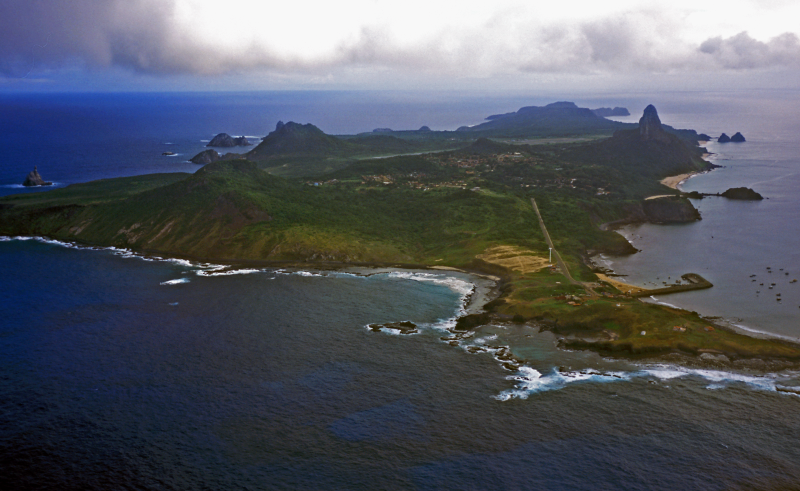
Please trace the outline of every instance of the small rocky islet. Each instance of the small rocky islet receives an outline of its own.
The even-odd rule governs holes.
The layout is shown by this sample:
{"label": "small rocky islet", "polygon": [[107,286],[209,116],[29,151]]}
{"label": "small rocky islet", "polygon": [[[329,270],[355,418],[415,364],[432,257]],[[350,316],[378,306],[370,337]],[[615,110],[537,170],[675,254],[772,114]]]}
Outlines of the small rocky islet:
{"label": "small rocky islet", "polygon": [[722,133],[717,139],[718,143],[722,143],[735,142],[740,143],[746,141],[745,137],[739,132],[729,137],[726,133]]}
{"label": "small rocky islet", "polygon": [[44,186],[49,186],[53,184],[52,182],[45,181],[38,172],[38,166],[35,166],[33,171],[29,173],[22,185],[27,187]]}

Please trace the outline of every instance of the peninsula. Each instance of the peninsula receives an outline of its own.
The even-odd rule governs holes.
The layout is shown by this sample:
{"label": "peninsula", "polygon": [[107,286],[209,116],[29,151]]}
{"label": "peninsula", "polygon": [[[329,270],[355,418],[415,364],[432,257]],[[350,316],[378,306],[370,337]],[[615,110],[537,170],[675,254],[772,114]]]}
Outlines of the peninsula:
{"label": "peninsula", "polygon": [[[562,347],[590,349],[614,356],[657,356],[672,353],[723,356],[728,360],[772,359],[800,362],[800,348],[792,344],[744,336],[691,312],[643,302],[599,278],[587,259],[598,252],[629,253],[635,250],[622,236],[602,224],[630,221],[672,222],[698,219],[689,202],[678,190],[668,190],[668,197],[647,201],[647,197],[666,194],[660,181],[666,177],[704,171],[713,165],[703,160],[697,132],[677,129],[661,124],[655,107],[647,106],[638,125],[614,122],[567,101],[488,117],[485,123],[456,131],[391,130],[353,135],[328,135],[312,124],[281,123],[245,155],[201,153],[209,162],[193,174],[156,174],[83,183],[45,193],[10,196],[0,199],[0,234],[44,236],[91,245],[122,247],[145,253],[227,262],[248,261],[263,265],[299,264],[320,267],[351,265],[427,268],[455,268],[499,276],[498,296],[484,307],[487,312],[460,323],[458,328],[512,320],[557,333]],[[549,251],[554,250],[559,264],[549,263]]]}

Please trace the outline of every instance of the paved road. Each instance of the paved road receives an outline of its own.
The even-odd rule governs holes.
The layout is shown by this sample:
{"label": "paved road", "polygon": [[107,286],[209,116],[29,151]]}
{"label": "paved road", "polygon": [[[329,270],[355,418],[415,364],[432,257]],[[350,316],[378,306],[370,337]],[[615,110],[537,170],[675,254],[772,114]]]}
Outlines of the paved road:
{"label": "paved road", "polygon": [[552,252],[556,259],[558,266],[562,273],[568,280],[572,284],[578,285],[584,287],[591,295],[597,295],[589,284],[575,280],[571,275],[566,265],[555,248],[547,230],[537,205],[535,199],[531,198],[531,202],[534,210],[536,212],[541,229],[548,245],[552,250]]}

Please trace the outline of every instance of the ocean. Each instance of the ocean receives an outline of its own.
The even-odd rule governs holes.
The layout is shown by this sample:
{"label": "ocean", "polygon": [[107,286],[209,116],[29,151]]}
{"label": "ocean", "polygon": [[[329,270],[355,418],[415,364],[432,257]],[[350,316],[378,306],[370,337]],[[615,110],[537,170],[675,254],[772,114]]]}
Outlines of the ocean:
{"label": "ocean", "polygon": [[[86,248],[40,239],[0,238],[0,485],[5,489],[714,489],[794,489],[800,481],[800,397],[777,389],[800,386],[800,374],[614,361],[590,353],[557,351],[553,335],[520,325],[487,326],[455,346],[442,339],[480,278],[458,273],[433,271],[242,269],[138,255],[125,250]],[[122,175],[197,169],[182,161],[217,132],[264,135],[276,122],[307,118],[332,134],[365,131],[381,126],[451,128],[512,107],[549,102],[488,99],[476,103],[455,97],[436,101],[438,109],[453,111],[437,120],[423,97],[376,94],[264,94],[212,94],[45,96],[0,99],[7,155],[0,176],[3,194],[10,194],[35,164],[44,178],[61,184]],[[793,143],[774,126],[761,129],[775,138],[768,146],[759,144],[758,124],[740,115],[740,126],[712,125],[696,103],[662,109],[662,122],[706,131],[743,132],[749,141],[737,147],[709,148],[726,167],[688,181],[686,185],[715,187],[752,172],[754,179],[787,184],[791,170]],[[780,252],[785,237],[797,202],[788,190],[745,181],[770,199],[741,205],[774,206],[752,217],[753,207],[739,210],[733,221],[745,230],[762,225],[756,244]],[[615,269],[625,271],[624,261],[648,257],[644,239],[674,226],[637,230],[632,242],[643,251],[629,258],[608,258]],[[670,249],[689,269],[707,230],[699,229],[683,249]],[[632,275],[646,267],[661,275],[667,268],[660,255],[629,270],[628,281],[652,281],[648,274]],[[633,113],[645,99],[598,97],[575,101],[599,105],[627,105]],[[389,328],[372,330],[370,323],[415,322],[419,332],[407,336]],[[531,361],[515,371],[504,368],[499,357],[506,348]],[[700,201],[704,226],[714,220],[721,198]],[[721,263],[750,246],[735,242],[715,249]],[[779,321],[754,324],[753,328],[791,336]],[[735,237],[737,233],[714,229],[714,239]],[[723,308],[700,298],[697,310]],[[767,267],[793,270],[772,256]],[[175,148],[180,157],[161,156],[165,148]],[[735,278],[741,268],[736,261],[727,265]],[[678,304],[678,296],[657,299]],[[670,114],[685,116],[678,125]]]}

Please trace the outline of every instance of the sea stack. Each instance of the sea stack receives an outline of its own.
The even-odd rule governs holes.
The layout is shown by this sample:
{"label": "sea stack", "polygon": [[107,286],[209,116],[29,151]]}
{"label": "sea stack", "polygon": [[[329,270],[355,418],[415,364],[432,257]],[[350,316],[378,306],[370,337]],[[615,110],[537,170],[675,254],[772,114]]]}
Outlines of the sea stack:
{"label": "sea stack", "polygon": [[718,139],[718,143],[726,143],[731,141],[731,138],[727,135],[724,133],[722,133]]}
{"label": "sea stack", "polygon": [[738,132],[734,134],[730,139],[731,142],[744,142],[746,141],[743,135],[739,132]]}
{"label": "sea stack", "polygon": [[52,182],[48,182],[43,180],[43,179],[38,172],[37,166],[35,166],[33,171],[29,173],[27,177],[23,183],[23,186],[29,187],[36,186],[45,186],[52,185]]}

